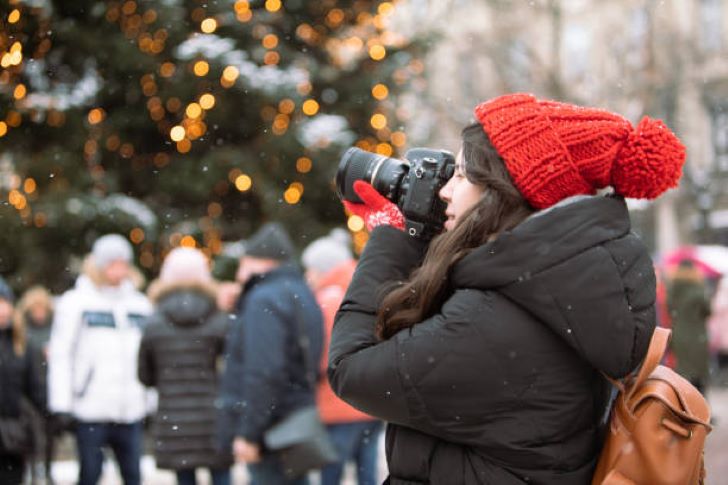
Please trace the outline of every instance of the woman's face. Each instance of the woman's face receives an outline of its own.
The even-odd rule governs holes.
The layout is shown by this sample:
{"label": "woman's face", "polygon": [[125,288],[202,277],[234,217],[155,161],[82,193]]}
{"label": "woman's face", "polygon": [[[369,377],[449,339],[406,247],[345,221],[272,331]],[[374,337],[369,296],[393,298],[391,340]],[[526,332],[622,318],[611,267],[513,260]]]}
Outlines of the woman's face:
{"label": "woman's face", "polygon": [[28,311],[30,317],[32,321],[38,324],[42,324],[46,322],[49,316],[49,309],[44,304],[40,303],[36,303],[31,305]]}
{"label": "woman's face", "polygon": [[446,231],[452,230],[466,211],[478,202],[484,192],[483,188],[472,183],[466,178],[465,174],[464,163],[461,149],[456,158],[454,175],[440,191],[439,196],[447,205],[445,214],[447,218],[444,225]]}
{"label": "woman's face", "polygon": [[120,285],[130,274],[130,267],[129,263],[123,260],[115,260],[102,269],[103,276],[106,282],[109,286],[116,287]]}

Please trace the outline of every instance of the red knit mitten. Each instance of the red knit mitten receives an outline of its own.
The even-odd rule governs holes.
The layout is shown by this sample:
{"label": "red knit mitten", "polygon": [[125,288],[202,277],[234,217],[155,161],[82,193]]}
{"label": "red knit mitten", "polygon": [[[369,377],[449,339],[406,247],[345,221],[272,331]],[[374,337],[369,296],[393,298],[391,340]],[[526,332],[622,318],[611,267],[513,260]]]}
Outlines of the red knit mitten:
{"label": "red knit mitten", "polygon": [[380,194],[368,183],[358,180],[353,185],[354,190],[359,197],[364,203],[360,204],[350,202],[346,200],[342,202],[347,210],[363,219],[367,228],[370,232],[376,227],[380,225],[388,225],[404,231],[405,225],[405,220],[403,215],[397,206]]}

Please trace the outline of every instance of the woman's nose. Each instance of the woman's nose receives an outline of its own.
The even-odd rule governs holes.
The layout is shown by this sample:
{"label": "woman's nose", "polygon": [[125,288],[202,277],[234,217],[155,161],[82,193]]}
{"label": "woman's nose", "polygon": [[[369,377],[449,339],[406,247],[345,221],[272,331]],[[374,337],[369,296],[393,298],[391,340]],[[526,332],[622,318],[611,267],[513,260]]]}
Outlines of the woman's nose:
{"label": "woman's nose", "polygon": [[448,203],[450,199],[451,191],[451,187],[452,177],[440,190],[438,194],[440,199],[445,202]]}

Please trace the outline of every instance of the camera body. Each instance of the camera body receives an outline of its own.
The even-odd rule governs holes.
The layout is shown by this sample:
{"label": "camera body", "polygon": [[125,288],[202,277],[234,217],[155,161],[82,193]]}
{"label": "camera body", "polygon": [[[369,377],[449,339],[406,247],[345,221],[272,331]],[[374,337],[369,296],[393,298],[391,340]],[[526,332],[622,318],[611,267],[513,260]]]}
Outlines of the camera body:
{"label": "camera body", "polygon": [[445,203],[440,200],[438,194],[441,189],[454,174],[455,157],[450,151],[425,148],[412,148],[405,153],[405,161],[389,158],[353,147],[345,152],[340,162],[336,177],[337,193],[342,200],[358,203],[362,202],[353,190],[353,185],[356,180],[362,180],[369,183],[383,196],[397,205],[403,213],[406,223],[406,231],[413,237],[428,239],[441,232],[445,217]]}

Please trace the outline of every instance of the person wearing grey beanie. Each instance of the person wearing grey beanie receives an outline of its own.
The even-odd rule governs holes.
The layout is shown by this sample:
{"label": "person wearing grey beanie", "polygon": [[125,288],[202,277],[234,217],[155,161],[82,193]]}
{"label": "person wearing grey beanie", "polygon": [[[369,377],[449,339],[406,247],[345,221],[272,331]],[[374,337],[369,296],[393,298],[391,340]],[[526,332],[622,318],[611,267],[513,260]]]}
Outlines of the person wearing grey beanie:
{"label": "person wearing grey beanie", "polygon": [[[382,422],[357,410],[336,396],[327,379],[321,379],[317,385],[317,402],[321,418],[334,445],[339,452],[339,460],[322,468],[321,473],[321,485],[337,485],[341,482],[347,462],[354,462],[356,466],[357,482],[361,484],[376,483],[378,475],[378,436],[383,428]],[[315,240],[306,247],[302,254],[302,262],[306,272],[306,278],[313,291],[321,308],[324,319],[324,356],[321,363],[322,368],[326,368],[329,345],[336,313],[342,302],[355,270],[356,264],[351,251],[351,238],[348,231],[336,227],[327,235]]]}
{"label": "person wearing grey beanie", "polygon": [[351,260],[353,256],[350,248],[351,242],[351,238],[346,230],[339,228],[335,228],[326,236],[316,239],[305,248],[301,258],[304,268],[308,271],[313,270],[323,274],[328,272],[339,264],[345,261]]}
{"label": "person wearing grey beanie", "polygon": [[48,357],[49,408],[60,428],[75,425],[76,444],[80,463],[78,484],[83,485],[97,484],[102,471],[104,447],[112,447],[125,485],[137,485],[141,483],[140,458],[142,439],[142,420],[148,412],[154,399],[152,392],[145,389],[137,377],[137,357],[143,328],[152,309],[150,302],[134,285],[132,265],[133,251],[129,241],[117,234],[108,234],[96,240],[74,287],[62,295],[58,301],[51,330]]}
{"label": "person wearing grey beanie", "polygon": [[132,261],[133,251],[129,242],[123,236],[116,234],[108,234],[99,238],[94,242],[91,253],[94,261],[98,268],[103,269],[115,261],[122,261],[129,263]]}

